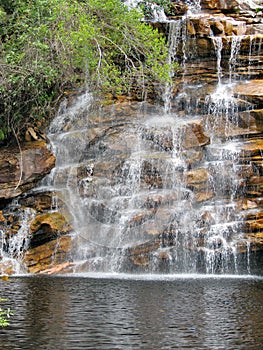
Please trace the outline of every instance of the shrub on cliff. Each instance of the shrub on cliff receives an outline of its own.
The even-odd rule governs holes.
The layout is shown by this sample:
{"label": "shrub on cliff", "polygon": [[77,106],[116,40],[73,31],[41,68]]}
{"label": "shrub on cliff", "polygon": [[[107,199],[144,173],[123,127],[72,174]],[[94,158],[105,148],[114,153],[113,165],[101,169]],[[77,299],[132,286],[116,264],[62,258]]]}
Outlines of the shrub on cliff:
{"label": "shrub on cliff", "polygon": [[67,0],[0,0],[0,82],[0,140],[8,139],[13,134],[19,134],[26,123],[53,113],[56,103],[66,90],[85,84],[91,88],[101,92],[122,93],[127,93],[136,80],[139,88],[147,90],[147,86],[156,81],[167,81],[169,77],[169,68],[167,63],[167,49],[164,38],[150,26],[143,22],[140,14],[135,10],[129,10],[121,1],[105,0],[82,0],[77,1]]}

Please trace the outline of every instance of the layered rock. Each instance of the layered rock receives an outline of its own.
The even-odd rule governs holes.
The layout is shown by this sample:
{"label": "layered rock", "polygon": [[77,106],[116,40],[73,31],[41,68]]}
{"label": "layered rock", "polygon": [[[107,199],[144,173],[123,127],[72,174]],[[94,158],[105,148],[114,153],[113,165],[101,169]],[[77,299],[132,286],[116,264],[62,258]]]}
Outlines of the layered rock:
{"label": "layered rock", "polygon": [[47,147],[46,143],[42,141],[37,141],[35,142],[27,142],[22,144],[20,148],[18,147],[2,149],[0,155],[0,200],[7,200],[18,196],[34,187],[38,181],[51,171],[55,164],[55,158],[52,152]]}
{"label": "layered rock", "polygon": [[[53,267],[57,264],[66,263],[69,259],[69,253],[71,242],[71,234],[72,228],[69,223],[71,221],[70,217],[64,209],[64,214],[62,214],[64,205],[56,196],[54,193],[45,192],[41,193],[37,193],[17,198],[16,202],[9,205],[1,211],[1,228],[5,233],[5,237],[0,264],[0,268],[3,273],[27,272],[34,273],[42,271]],[[9,252],[9,257],[6,253]]]}
{"label": "layered rock", "polygon": [[[225,159],[223,167],[196,168],[196,162],[190,164],[193,169],[185,172],[184,176],[188,189],[194,193],[194,201],[201,203],[212,200],[216,194],[217,190],[212,183],[218,181],[218,186],[223,186],[227,197],[229,191],[233,185],[231,178],[231,168],[234,161],[236,174],[235,207],[229,215],[233,220],[239,218],[235,228],[240,234],[240,240],[236,247],[238,252],[243,253],[247,252],[248,247],[252,250],[262,250],[262,140],[262,68],[262,29],[261,2],[205,0],[201,2],[203,14],[189,14],[184,22],[186,30],[181,42],[177,38],[176,57],[180,62],[184,57],[183,70],[177,70],[175,94],[172,104],[173,111],[178,112],[178,106],[181,117],[187,113],[204,113],[203,130],[209,136],[209,130],[213,130],[213,137],[224,140],[231,139],[235,140],[236,151],[231,154],[230,150],[219,151]],[[175,235],[177,244],[180,233],[175,225],[155,234],[157,240],[135,247],[131,252],[131,262],[137,266],[151,266],[152,256],[149,252],[156,250],[156,244],[165,247],[175,244]],[[201,247],[207,244],[208,229],[214,225],[216,213],[206,209],[200,216],[201,220],[194,225],[195,230],[199,232],[197,236],[192,232],[192,239],[196,240],[195,247]],[[171,149],[172,139],[168,134],[161,136],[160,129],[156,135],[151,137],[158,144],[162,143],[165,149]],[[230,90],[220,91],[216,86],[220,77],[223,84],[231,80],[242,80],[232,86]],[[228,115],[228,110],[221,110],[219,116],[215,119],[216,110],[221,102],[226,103],[229,108],[233,107],[234,115]],[[169,262],[171,255],[168,251],[160,251],[158,258],[161,264]],[[163,25],[171,35],[177,35],[177,25]],[[223,242],[212,242],[215,249],[219,253]],[[204,158],[205,145],[199,145],[201,154],[198,161]],[[162,201],[154,202],[155,210],[162,208]],[[213,100],[213,95],[221,93],[221,100]],[[179,97],[185,93],[188,97],[189,104],[184,100]],[[184,78],[180,84],[181,72]],[[192,86],[187,91],[187,83]],[[195,83],[199,89],[193,88]],[[196,106],[191,110],[190,105]],[[208,101],[208,95],[212,96]],[[238,154],[238,161],[235,154]],[[225,102],[223,97],[225,93]]]}
{"label": "layered rock", "polygon": [[50,273],[49,269],[53,268],[57,265],[64,263],[66,267],[70,266],[70,264],[67,260],[68,254],[71,244],[71,240],[70,236],[62,236],[62,237],[48,241],[46,244],[43,244],[31,249],[28,249],[26,253],[24,258],[25,264],[29,273],[37,273],[42,271],[46,271],[46,273]]}
{"label": "layered rock", "polygon": [[[169,263],[176,265],[180,259],[185,263],[192,258],[196,261],[210,252],[217,264],[227,249],[233,248],[237,254],[263,250],[263,154],[262,131],[263,100],[261,32],[262,21],[260,11],[261,2],[251,6],[252,1],[201,0],[202,14],[190,13],[181,21],[179,15],[188,10],[184,4],[179,4],[175,23],[154,24],[169,37],[178,35],[178,27],[181,37],[177,38],[173,58],[181,64],[175,73],[173,94],[170,99],[170,116],[165,115],[164,110],[152,105],[136,103],[122,97],[116,98],[116,103],[94,111],[80,111],[81,118],[75,120],[79,128],[72,127],[66,115],[59,131],[55,124],[52,133],[61,132],[62,136],[55,140],[67,159],[60,155],[59,164],[56,169],[56,193],[24,193],[54,166],[54,157],[42,142],[34,142],[35,150],[28,144],[22,146],[22,151],[14,150],[1,158],[0,185],[1,198],[6,200],[25,194],[18,198],[17,207],[2,208],[0,221],[6,232],[6,252],[12,244],[14,237],[22,232],[25,222],[18,210],[28,214],[26,221],[28,233],[23,236],[22,253],[13,250],[14,257],[22,257],[26,271],[51,273],[69,271],[73,268],[72,253],[77,244],[72,236],[72,223],[77,224],[84,243],[88,246],[90,261],[82,265],[82,269],[91,269],[102,263],[97,257],[122,254],[121,260],[125,268],[143,271],[158,269],[169,269]],[[216,235],[218,229],[228,232],[224,239]],[[34,131],[28,130],[28,140],[34,139]],[[10,273],[10,264],[1,267]],[[69,139],[73,147],[67,150]]]}

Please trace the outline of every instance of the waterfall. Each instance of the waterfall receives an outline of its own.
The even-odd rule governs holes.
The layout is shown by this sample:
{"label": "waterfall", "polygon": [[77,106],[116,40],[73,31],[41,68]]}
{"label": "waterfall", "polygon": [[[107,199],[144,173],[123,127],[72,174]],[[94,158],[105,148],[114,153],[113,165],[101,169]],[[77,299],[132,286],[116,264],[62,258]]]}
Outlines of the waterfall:
{"label": "waterfall", "polygon": [[167,22],[167,18],[164,11],[163,7],[153,2],[146,2],[148,1],[143,2],[139,0],[125,0],[124,2],[127,7],[130,8],[136,8],[140,10],[140,5],[142,5],[143,4],[147,10],[147,20],[149,20],[154,23],[155,22],[161,23],[163,22]]}
{"label": "waterfall", "polygon": [[188,12],[189,15],[193,14],[200,13],[201,9],[201,0],[187,0],[186,3],[188,6],[189,7]]}
{"label": "waterfall", "polygon": [[[162,110],[146,104],[135,103],[124,106],[118,112],[118,106],[107,107],[106,111],[93,108],[94,101],[89,94],[82,94],[73,106],[63,107],[51,126],[49,137],[57,156],[57,166],[42,185],[53,191],[57,191],[67,205],[72,217],[75,231],[74,246],[78,248],[72,251],[72,259],[78,262],[78,268],[88,271],[119,271],[175,272],[238,273],[240,269],[237,252],[237,246],[242,240],[242,219],[237,213],[234,198],[238,195],[239,185],[237,174],[239,163],[239,143],[231,140],[222,144],[213,133],[217,133],[215,120],[225,120],[227,126],[229,117],[234,118],[236,107],[226,84],[220,85],[221,90],[217,87],[214,93],[210,95],[206,102],[209,107],[207,111],[212,118],[207,120],[206,127],[210,139],[204,135],[205,153],[197,167],[192,159],[201,156],[193,149],[187,150],[187,135],[200,127],[200,116],[179,116],[178,111],[164,115]],[[119,121],[132,112],[133,117],[128,124]]]}
{"label": "waterfall", "polygon": [[[69,253],[71,260],[76,264],[74,272],[91,271],[150,273],[164,272],[169,273],[251,273],[252,247],[246,236],[244,220],[246,213],[241,206],[246,193],[246,181],[249,176],[259,170],[246,158],[246,139],[238,136],[246,135],[250,123],[240,120],[240,112],[247,113],[253,108],[251,103],[241,102],[234,90],[243,77],[239,69],[244,35],[216,36],[209,32],[206,44],[195,34],[189,34],[189,18],[197,19],[202,15],[199,1],[188,1],[189,9],[186,14],[177,19],[167,20],[163,11],[151,4],[154,15],[153,21],[160,21],[167,35],[169,50],[169,63],[179,62],[178,72],[171,69],[171,76],[176,82],[164,87],[162,96],[163,104],[131,101],[103,106],[90,91],[80,93],[77,97],[63,101],[56,117],[49,126],[48,135],[52,149],[56,157],[56,166],[38,187],[37,191],[48,191],[54,193],[50,210],[66,212],[72,226],[72,247]],[[23,211],[18,235],[9,241],[9,256],[21,259],[20,251],[27,247],[30,238],[26,229],[28,223],[35,215],[34,211]],[[248,64],[260,60],[261,42],[250,39]],[[212,58],[205,52],[201,58],[198,49],[198,39],[204,47],[211,45]],[[138,6],[139,1],[124,1],[128,7]],[[2,237],[2,256],[6,254],[5,241]],[[198,67],[203,58],[204,67]],[[206,73],[194,73],[199,70]]]}
{"label": "waterfall", "polygon": [[233,77],[234,71],[235,73],[235,67],[237,63],[237,59],[240,49],[242,38],[242,36],[231,37],[231,51],[229,61],[229,82],[231,83]]}
{"label": "waterfall", "polygon": [[221,83],[222,72],[221,63],[222,51],[223,45],[222,38],[220,37],[212,37],[213,42],[215,49],[217,60],[217,73],[218,85],[222,84]]}
{"label": "waterfall", "polygon": [[[173,65],[177,60],[178,48],[181,42],[185,42],[182,39],[182,33],[185,33],[185,27],[184,22],[185,24],[185,18],[175,21],[168,22],[166,26],[168,33],[168,48],[169,46],[168,62],[171,67],[173,67]],[[171,108],[171,103],[173,84],[171,83],[165,85],[164,92],[162,98],[164,102],[164,113],[167,114],[170,112]],[[174,73],[174,69],[171,68],[170,74],[171,78],[173,77]],[[185,54],[185,50],[183,48],[183,54]]]}
{"label": "waterfall", "polygon": [[32,219],[34,218],[35,212],[32,208],[27,208],[23,210],[15,199],[9,207],[8,214],[18,218],[19,228],[17,232],[18,233],[12,234],[12,232],[9,233],[8,241],[5,233],[5,229],[0,231],[1,235],[1,241],[0,254],[4,269],[6,265],[8,273],[24,273],[26,270],[23,259],[24,255],[24,251],[29,247],[30,239],[31,239],[30,234],[28,228]]}

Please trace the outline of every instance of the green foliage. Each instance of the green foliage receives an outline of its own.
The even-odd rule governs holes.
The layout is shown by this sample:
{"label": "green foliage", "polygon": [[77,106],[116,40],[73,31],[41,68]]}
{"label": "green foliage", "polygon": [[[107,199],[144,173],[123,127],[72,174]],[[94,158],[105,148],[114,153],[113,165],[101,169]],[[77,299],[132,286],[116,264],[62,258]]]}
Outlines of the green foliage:
{"label": "green foliage", "polygon": [[[13,313],[10,308],[5,309],[1,307],[0,308],[0,327],[5,327],[9,325],[9,320],[8,320],[13,314]],[[6,299],[0,298],[0,302],[6,301]]]}
{"label": "green foliage", "polygon": [[141,14],[135,10],[129,10],[121,1],[105,0],[84,0],[80,1],[60,0],[0,0],[0,36],[1,40],[0,53],[0,140],[7,138],[12,132],[19,133],[27,122],[52,114],[57,102],[65,90],[86,84],[100,92],[120,93],[127,94],[138,79],[144,83],[144,89],[154,82],[169,82],[169,65],[166,64],[168,52],[164,38],[157,31],[142,21]]}
{"label": "green foliage", "polygon": [[151,19],[153,15],[153,9],[152,5],[159,7],[159,9],[163,9],[165,13],[167,16],[171,16],[176,15],[175,8],[171,0],[144,0],[139,3],[139,5],[143,12],[146,19]]}

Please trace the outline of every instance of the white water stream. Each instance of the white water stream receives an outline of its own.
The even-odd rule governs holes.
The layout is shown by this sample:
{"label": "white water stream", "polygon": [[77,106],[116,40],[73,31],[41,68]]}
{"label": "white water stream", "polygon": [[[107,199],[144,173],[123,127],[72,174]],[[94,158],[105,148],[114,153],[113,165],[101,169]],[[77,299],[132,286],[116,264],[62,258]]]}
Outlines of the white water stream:
{"label": "white water stream", "polygon": [[[227,75],[222,68],[222,38],[216,37],[212,38],[215,47],[217,81],[212,92],[205,96],[204,110],[200,112],[198,92],[202,87],[201,83],[190,84],[184,77],[188,74],[186,62],[190,59],[195,49],[186,47],[186,27],[185,18],[167,23],[169,27],[170,61],[174,62],[180,54],[180,65],[183,79],[181,91],[174,97],[172,86],[167,86],[163,94],[164,106],[151,106],[145,102],[136,104],[131,103],[123,107],[99,108],[90,92],[83,93],[72,103],[64,102],[49,129],[49,138],[57,160],[55,169],[43,181],[38,191],[52,191],[57,206],[56,197],[65,202],[74,231],[71,258],[85,272],[103,271],[113,273],[126,271],[182,273],[249,273],[249,244],[246,254],[238,254],[238,247],[243,241],[243,223],[234,199],[240,197],[239,160],[240,142],[226,138],[230,129],[238,123],[238,108],[232,92],[236,80],[235,71],[242,37],[232,38]],[[196,148],[185,149],[185,135],[190,132],[193,125],[202,125],[210,143],[202,146],[205,151],[201,156]],[[25,234],[24,225],[32,213],[25,213],[17,240],[22,240],[25,245],[28,238]],[[189,185],[190,170],[200,172],[202,179]],[[200,2],[192,4],[191,12],[198,13]],[[11,251],[17,250],[17,241],[9,243]],[[225,137],[218,137],[218,131],[224,125]],[[192,157],[200,158],[198,163],[188,160]],[[158,12],[155,19],[159,21],[162,13]],[[181,43],[181,52],[176,51]]]}
{"label": "white water stream", "polygon": [[[233,39],[229,65],[229,77],[222,82],[221,53],[222,47],[220,39],[214,40],[217,59],[217,70],[218,82],[213,92],[206,96],[207,114],[214,117],[206,121],[205,130],[210,139],[210,145],[206,145],[206,156],[201,161],[198,167],[207,178],[199,185],[207,187],[201,190],[207,194],[208,201],[198,202],[195,191],[191,190],[187,184],[187,173],[189,165],[185,159],[184,136],[189,121],[202,118],[200,115],[193,115],[193,104],[188,102],[189,85],[186,83],[178,97],[179,105],[184,104],[184,116],[180,117],[176,110],[177,100],[173,101],[174,111],[170,110],[171,89],[166,90],[164,96],[164,107],[152,113],[149,109],[138,106],[134,109],[133,122],[124,129],[114,128],[115,121],[111,120],[115,142],[105,136],[89,148],[89,132],[94,125],[94,116],[92,95],[88,93],[81,96],[69,107],[63,106],[51,126],[49,135],[57,160],[57,166],[47,178],[44,184],[48,190],[54,191],[66,202],[73,220],[77,248],[72,253],[72,259],[84,265],[87,271],[128,271],[133,268],[127,260],[127,250],[146,245],[160,239],[160,247],[147,253],[147,257],[132,258],[142,271],[151,272],[162,270],[172,272],[199,272],[214,273],[218,272],[239,273],[237,247],[242,239],[242,218],[237,214],[235,200],[239,186],[237,171],[239,159],[239,142],[232,140],[224,142],[215,135],[220,125],[225,125],[226,131],[236,121],[237,107],[232,92],[234,69],[240,41]],[[175,60],[178,43],[185,34],[183,20],[171,24],[170,48],[171,60]],[[103,128],[103,116],[98,109],[96,117],[95,128]],[[113,159],[116,153],[114,149],[120,147],[122,162]],[[120,167],[116,173],[107,175],[116,164]],[[184,61],[188,60],[188,52],[182,45]],[[111,111],[113,118],[119,120],[113,106]],[[79,178],[80,169],[84,169],[85,175]],[[210,219],[200,219],[208,215]],[[124,142],[127,149],[123,152]],[[105,175],[98,174],[101,170]],[[186,68],[184,62],[181,67]]]}

